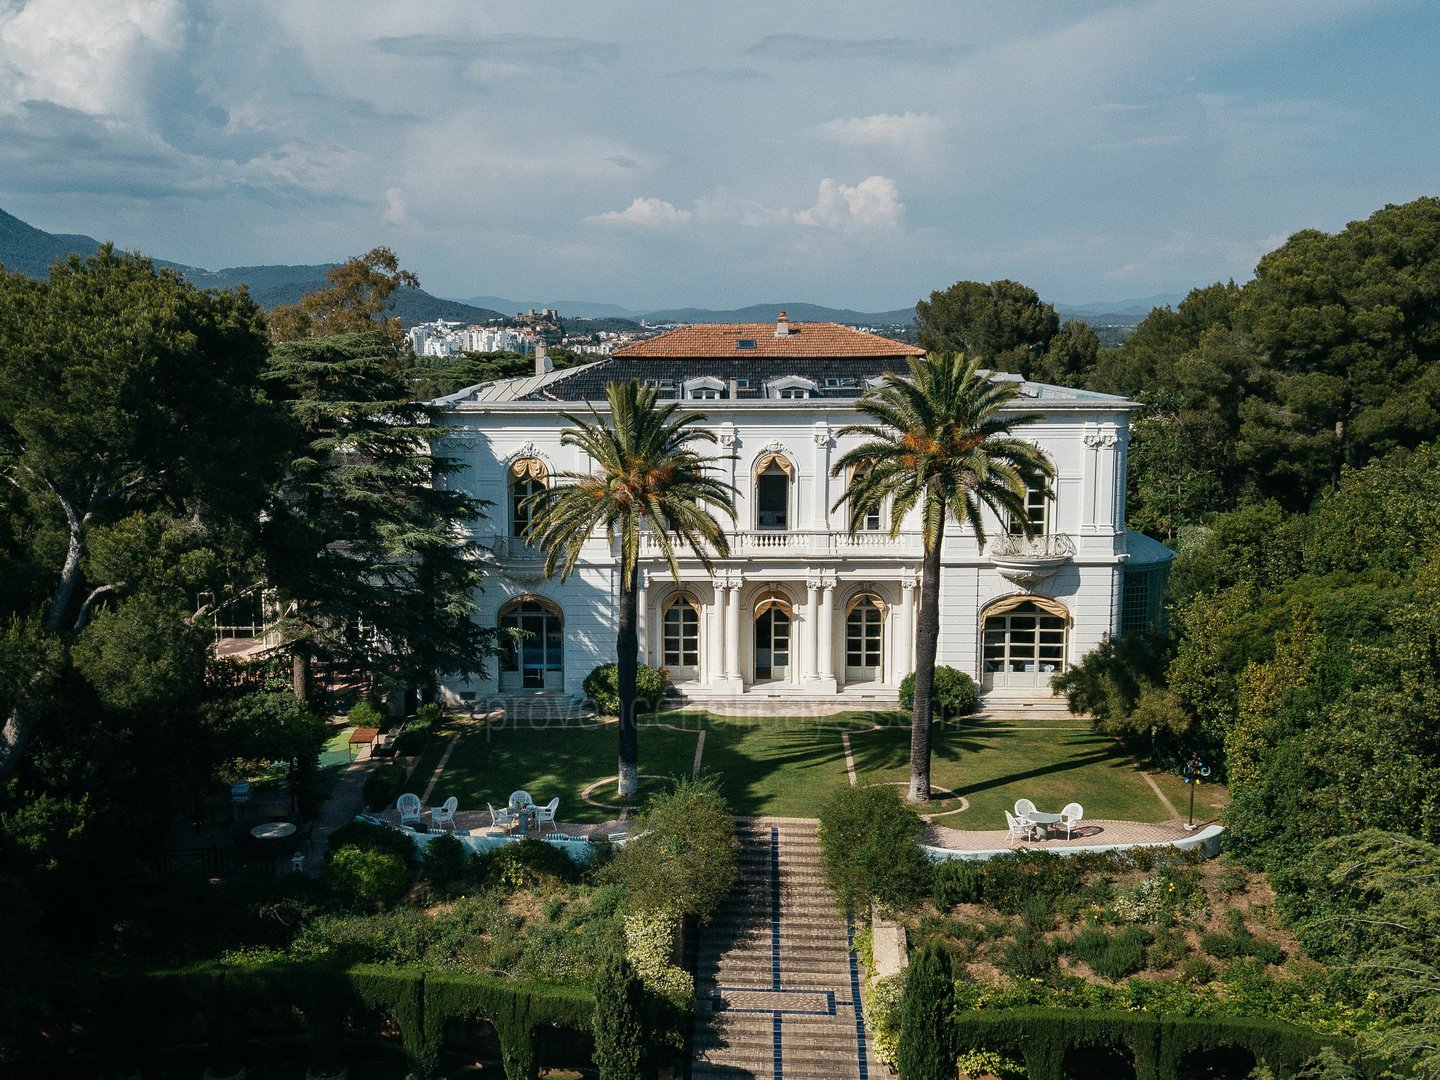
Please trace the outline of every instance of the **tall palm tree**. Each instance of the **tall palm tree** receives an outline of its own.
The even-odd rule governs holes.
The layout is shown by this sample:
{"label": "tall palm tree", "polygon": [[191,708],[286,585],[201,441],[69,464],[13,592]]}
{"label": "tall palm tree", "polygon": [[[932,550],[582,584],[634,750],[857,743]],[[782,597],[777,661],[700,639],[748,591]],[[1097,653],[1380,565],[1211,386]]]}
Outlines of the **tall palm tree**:
{"label": "tall palm tree", "polygon": [[939,584],[942,548],[947,518],[972,525],[980,548],[985,545],[983,506],[1019,525],[1028,537],[1036,532],[1024,509],[1028,486],[1048,483],[1054,468],[1037,446],[1010,435],[1014,429],[1038,421],[1040,416],[1001,413],[1019,391],[1017,383],[993,381],[977,372],[979,361],[956,354],[934,354],[910,361],[908,374],[887,373],[883,384],[866,391],[856,406],[876,422],[843,426],[840,435],[861,435],[865,441],[840,456],[831,471],[838,476],[854,470],[850,485],[834,506],[847,505],[852,534],[890,499],[890,535],[898,537],[904,517],[918,505],[921,509],[923,553],[919,609],[908,801],[929,802],[933,678],[939,631]]}
{"label": "tall palm tree", "polygon": [[620,545],[620,577],[617,641],[619,716],[619,796],[632,797],[637,789],[638,749],[636,682],[638,661],[637,606],[637,566],[642,530],[647,529],[678,581],[677,541],[712,569],[711,551],[723,559],[729,552],[725,532],[709,508],[720,509],[734,521],[734,486],[712,476],[710,463],[697,452],[697,443],[715,443],[715,434],[699,426],[706,418],[697,413],[679,414],[679,402],[657,405],[657,390],[632,381],[605,385],[609,416],[602,417],[592,404],[588,418],[564,414],[571,426],[562,431],[561,444],[579,447],[594,463],[594,473],[557,473],[558,484],[530,498],[532,513],[526,539],[545,551],[545,574],[551,576],[559,565],[562,581],[574,570],[586,541],[601,527],[612,544],[618,534]]}

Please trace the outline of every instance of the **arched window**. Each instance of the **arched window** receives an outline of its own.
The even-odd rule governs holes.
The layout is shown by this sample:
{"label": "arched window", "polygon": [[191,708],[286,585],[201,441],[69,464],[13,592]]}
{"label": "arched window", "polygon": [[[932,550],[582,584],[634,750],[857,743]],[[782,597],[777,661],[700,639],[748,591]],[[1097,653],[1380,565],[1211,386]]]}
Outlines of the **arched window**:
{"label": "arched window", "polygon": [[777,453],[764,455],[756,464],[754,483],[756,509],[755,514],[756,529],[764,530],[786,530],[789,526],[790,489],[793,478],[793,468],[787,458]]}
{"label": "arched window", "polygon": [[785,681],[789,679],[792,623],[792,607],[782,596],[771,594],[756,605],[754,627],[754,678],[756,682]]}
{"label": "arched window", "polygon": [[525,539],[532,515],[532,509],[527,502],[530,497],[546,489],[548,485],[548,471],[544,463],[536,457],[519,458],[511,464],[508,472],[510,527],[510,535],[517,539]]}
{"label": "arched window", "polygon": [[1065,670],[1068,632],[1071,617],[1062,604],[1047,597],[1028,597],[1017,596],[1004,599],[986,609],[983,625],[983,679],[985,687],[1010,688],[1047,687],[1053,676]]}
{"label": "arched window", "polygon": [[883,635],[884,605],[874,594],[865,593],[856,596],[848,604],[846,619],[846,649],[845,678],[847,683],[875,681],[883,676]]}
{"label": "arched window", "polygon": [[689,596],[681,594],[673,598],[665,607],[662,618],[663,664],[670,672],[671,678],[678,681],[695,679],[699,673],[699,646],[700,620],[698,607]]}
{"label": "arched window", "polygon": [[498,625],[501,631],[500,689],[504,691],[523,690],[562,690],[564,685],[564,638],[563,615],[557,606],[535,597],[525,597],[506,604],[500,611]]}

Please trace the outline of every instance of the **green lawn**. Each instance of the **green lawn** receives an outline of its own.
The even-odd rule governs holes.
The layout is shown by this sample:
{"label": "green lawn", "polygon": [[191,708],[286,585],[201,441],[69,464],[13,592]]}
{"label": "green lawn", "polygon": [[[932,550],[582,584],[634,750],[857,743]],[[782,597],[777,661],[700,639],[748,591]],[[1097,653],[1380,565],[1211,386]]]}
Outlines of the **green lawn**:
{"label": "green lawn", "polygon": [[[936,724],[932,746],[931,780],[933,789],[946,789],[968,801],[969,810],[942,818],[941,823],[954,828],[987,830],[1005,828],[1004,810],[1011,809],[1018,798],[1029,798],[1042,811],[1057,812],[1069,801],[1079,802],[1089,818],[1157,822],[1171,816],[1122,747],[1106,736],[1096,734],[1075,722],[970,720]],[[904,783],[908,781],[909,728],[899,727],[851,736],[859,781]],[[955,797],[935,800],[934,813],[959,807]]]}
{"label": "green lawn", "polygon": [[[848,782],[841,734],[849,732],[859,781],[903,784],[908,778],[909,718],[896,713],[854,713],[822,718],[723,719],[703,713],[671,713],[641,723],[640,773],[661,777],[691,776],[699,734],[704,733],[702,775],[715,777],[736,814],[814,817],[832,792]],[[1058,811],[1066,802],[1079,801],[1090,818],[1162,821],[1171,816],[1119,744],[1072,719],[1015,722],[971,720],[937,725],[932,758],[932,783],[966,798],[970,809],[939,819],[949,827],[994,830],[1004,826],[1003,811],[1025,796],[1045,810]],[[585,804],[580,793],[595,782],[614,776],[618,734],[613,723],[571,722],[540,727],[521,722],[507,727],[478,723],[446,728],[427,747],[412,773],[411,790],[420,791],[428,781],[455,730],[463,733],[430,800],[435,804],[454,794],[463,810],[483,810],[487,802],[500,806],[513,790],[523,788],[541,803],[560,796],[560,820],[590,824],[614,817],[617,811]],[[1212,798],[1223,797],[1223,789],[1206,786],[1197,800],[1197,816],[1213,817]],[[1161,776],[1160,785],[1183,815],[1184,785]],[[592,794],[599,802],[615,804],[613,780]],[[941,813],[962,805],[955,798],[936,800],[933,810]],[[642,798],[659,784],[643,781]]]}

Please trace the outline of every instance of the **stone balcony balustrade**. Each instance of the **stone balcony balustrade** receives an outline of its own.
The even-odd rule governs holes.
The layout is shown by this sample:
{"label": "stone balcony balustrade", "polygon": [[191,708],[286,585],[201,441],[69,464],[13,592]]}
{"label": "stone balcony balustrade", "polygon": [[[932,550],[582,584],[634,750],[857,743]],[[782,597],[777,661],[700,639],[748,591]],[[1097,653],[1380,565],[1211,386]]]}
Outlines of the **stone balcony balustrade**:
{"label": "stone balcony balustrade", "polygon": [[1028,589],[1052,576],[1075,557],[1076,548],[1070,536],[1063,533],[1051,533],[1030,538],[1003,533],[991,541],[987,554],[988,561],[1005,578],[1015,584]]}

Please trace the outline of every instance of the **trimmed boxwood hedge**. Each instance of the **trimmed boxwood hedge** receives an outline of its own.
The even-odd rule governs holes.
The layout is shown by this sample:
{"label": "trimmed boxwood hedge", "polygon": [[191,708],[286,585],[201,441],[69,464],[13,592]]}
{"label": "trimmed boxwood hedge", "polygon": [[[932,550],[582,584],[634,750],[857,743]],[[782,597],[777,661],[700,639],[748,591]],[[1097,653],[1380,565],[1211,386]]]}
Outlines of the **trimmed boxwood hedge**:
{"label": "trimmed boxwood hedge", "polygon": [[1133,1055],[1137,1080],[1177,1080],[1184,1058],[1192,1052],[1234,1047],[1245,1049],[1280,1077],[1290,1077],[1326,1045],[1347,1051],[1350,1045],[1343,1039],[1326,1036],[1290,1024],[1262,1019],[1174,1017],[1114,1010],[1065,1010],[1040,1007],[959,1013],[956,1020],[960,1050],[994,1049],[1024,1060],[1029,1080],[1063,1080],[1063,1064],[1067,1050],[1073,1047],[1112,1046],[1127,1048]]}
{"label": "trimmed boxwood hedge", "polygon": [[[489,1020],[499,1036],[507,1080],[533,1080],[538,1070],[537,1041],[539,1027],[556,1026],[590,1032],[595,999],[587,989],[526,982],[522,980],[435,972],[406,967],[359,965],[341,969],[319,964],[270,961],[256,964],[199,966],[182,970],[107,976],[105,997],[112,1001],[146,1002],[147,1022],[135,1025],[133,1034],[152,1033],[203,1009],[213,1058],[230,1064],[237,1055],[241,1035],[235,1018],[282,1000],[305,1013],[314,1067],[330,1070],[341,1062],[343,1017],[352,1003],[388,1011],[399,1027],[410,1073],[419,1079],[435,1074],[447,1022],[478,1017]],[[135,1009],[112,1011],[133,1018]]]}

